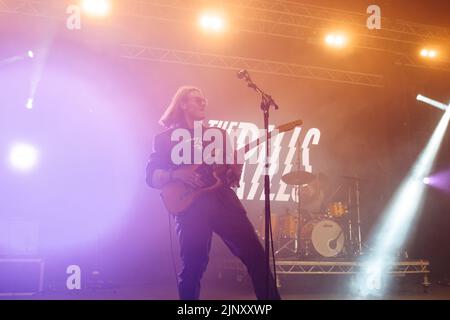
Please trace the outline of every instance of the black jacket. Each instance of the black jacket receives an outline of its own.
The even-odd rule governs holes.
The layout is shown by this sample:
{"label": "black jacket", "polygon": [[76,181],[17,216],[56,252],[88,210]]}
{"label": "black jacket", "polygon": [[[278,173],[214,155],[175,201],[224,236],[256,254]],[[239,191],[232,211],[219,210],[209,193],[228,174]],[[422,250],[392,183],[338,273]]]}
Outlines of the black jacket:
{"label": "black jacket", "polygon": [[[152,181],[153,173],[158,169],[167,170],[180,168],[182,166],[186,166],[185,164],[177,165],[173,163],[171,156],[173,147],[177,145],[180,141],[171,141],[172,132],[176,129],[169,129],[155,136],[153,144],[153,151],[150,156],[146,169],[146,182],[150,187],[154,188]],[[227,206],[231,205],[240,209],[245,213],[245,210],[234,191],[229,186],[224,186],[216,190],[211,191],[211,195],[215,197],[222,205]],[[203,165],[200,169],[204,180],[208,186],[210,180],[212,182],[212,167],[207,165]],[[225,139],[227,135],[225,130],[220,129]],[[203,148],[206,147],[209,142],[203,142]],[[190,130],[192,135],[194,130]],[[190,154],[193,155],[193,149]],[[198,201],[202,201],[200,197]]]}

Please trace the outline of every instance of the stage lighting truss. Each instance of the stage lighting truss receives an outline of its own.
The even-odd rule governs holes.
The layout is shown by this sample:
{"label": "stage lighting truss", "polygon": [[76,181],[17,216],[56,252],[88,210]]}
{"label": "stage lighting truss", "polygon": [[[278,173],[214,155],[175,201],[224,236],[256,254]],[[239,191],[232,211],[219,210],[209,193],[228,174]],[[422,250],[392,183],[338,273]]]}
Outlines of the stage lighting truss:
{"label": "stage lighting truss", "polygon": [[[367,29],[366,24],[367,14],[340,10],[292,2],[275,0],[229,0],[222,3],[222,9],[233,11],[233,25],[241,32],[255,33],[279,37],[303,40],[311,44],[323,45],[323,38],[319,35],[329,30],[330,25],[347,26],[352,30],[352,38],[356,40],[348,44],[352,47],[393,54],[396,59],[396,64],[410,67],[429,68],[446,71],[450,70],[450,60],[442,55],[431,64],[416,56],[417,49],[430,41],[450,46],[450,28],[446,28],[390,19],[382,17],[382,29],[376,32]],[[179,23],[196,23],[192,19],[208,3],[200,0],[128,0],[126,6],[121,7],[117,14],[125,16],[132,16]],[[16,13],[65,20],[67,3],[60,0],[0,0],[0,13]]]}
{"label": "stage lighting truss", "polygon": [[[334,9],[289,1],[271,0],[228,0],[222,3],[222,7],[227,8],[237,8],[236,13],[239,18],[258,21],[258,26],[264,26],[260,22],[264,23],[269,22],[292,27],[299,27],[313,29],[321,29],[328,28],[331,22],[346,24],[359,29],[359,31],[365,34],[370,34],[370,31],[366,27],[367,14]],[[426,39],[433,38],[445,41],[450,41],[450,29],[446,28],[391,19],[383,18],[382,30],[387,34],[378,38],[393,41],[411,42],[420,39]],[[130,0],[130,4],[125,14],[151,17],[154,7],[157,6],[163,9],[174,9],[186,11],[198,10],[208,3],[201,0]],[[283,28],[278,32],[295,32],[290,28],[286,30]],[[156,17],[160,16],[162,12],[157,10],[158,14]],[[264,27],[276,27],[273,25],[265,25]],[[266,31],[270,32],[270,29],[261,29]]]}
{"label": "stage lighting truss", "polygon": [[[432,66],[419,62],[415,54],[418,48],[431,39],[436,42],[450,45],[450,28],[446,28],[384,18],[382,22],[382,29],[375,32],[366,27],[367,14],[358,13],[284,1],[250,0],[229,0],[223,3],[224,8],[233,12],[233,25],[241,32],[254,33],[301,40],[306,41],[311,44],[323,45],[323,38],[318,35],[330,30],[330,25],[347,26],[352,30],[352,38],[357,39],[347,45],[356,48],[384,52],[398,56],[398,63],[410,67],[430,67],[447,71],[450,67],[450,61],[441,59]],[[133,0],[120,14],[181,23],[192,23],[189,17],[200,9],[205,2],[199,0],[150,0],[142,1]],[[406,59],[415,63],[402,63]]]}
{"label": "stage lighting truss", "polygon": [[32,16],[53,19],[62,20],[66,19],[66,9],[68,4],[63,1],[59,0],[50,0],[46,1],[40,0],[0,0],[0,13],[17,14],[27,15]]}
{"label": "stage lighting truss", "polygon": [[288,77],[312,79],[357,85],[375,87],[383,87],[383,76],[374,74],[356,72],[296,64],[292,64],[269,60],[254,59],[241,57],[210,54],[188,51],[177,50],[144,46],[128,45],[121,45],[121,57],[129,59],[138,59],[156,62],[174,63],[195,66],[199,66],[230,70],[245,69],[249,71]]}
{"label": "stage lighting truss", "polygon": [[[282,260],[278,259],[275,264],[278,275],[356,275],[361,273],[364,269],[364,263],[355,261],[343,261],[339,260],[333,261],[319,261]],[[427,287],[431,284],[429,281],[430,269],[430,265],[429,261],[423,260],[409,260],[407,261],[401,261],[393,262],[387,269],[386,274],[395,276],[418,275],[423,275],[423,280],[422,285]],[[224,259],[217,263],[217,268],[221,271],[233,271],[245,273],[244,266],[238,261],[234,259]]]}
{"label": "stage lighting truss", "polygon": [[436,61],[428,61],[425,59],[420,59],[416,57],[405,55],[399,55],[398,58],[395,63],[399,65],[407,66],[417,68],[422,68],[438,70],[443,71],[450,72],[450,63],[441,61],[440,62]]}

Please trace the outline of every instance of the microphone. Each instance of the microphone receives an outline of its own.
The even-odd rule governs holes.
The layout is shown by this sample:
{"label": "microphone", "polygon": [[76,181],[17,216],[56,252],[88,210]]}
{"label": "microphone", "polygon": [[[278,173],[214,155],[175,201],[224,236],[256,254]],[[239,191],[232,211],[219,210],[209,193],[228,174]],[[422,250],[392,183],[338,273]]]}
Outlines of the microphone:
{"label": "microphone", "polygon": [[239,79],[243,79],[248,80],[250,78],[249,75],[248,71],[244,69],[241,70],[237,72],[237,76]]}

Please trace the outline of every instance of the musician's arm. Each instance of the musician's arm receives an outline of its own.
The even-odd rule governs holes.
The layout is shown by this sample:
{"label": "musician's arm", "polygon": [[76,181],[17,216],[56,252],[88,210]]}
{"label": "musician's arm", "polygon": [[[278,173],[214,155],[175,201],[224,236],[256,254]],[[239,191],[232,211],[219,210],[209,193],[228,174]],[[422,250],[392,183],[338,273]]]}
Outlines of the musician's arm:
{"label": "musician's arm", "polygon": [[165,155],[163,145],[161,139],[158,139],[158,135],[154,140],[153,147],[153,151],[147,164],[146,171],[146,181],[147,185],[153,188],[159,189],[163,187],[166,183],[170,182],[172,178],[171,167],[170,163],[167,162],[167,158]]}
{"label": "musician's arm", "polygon": [[146,184],[153,188],[160,189],[168,183],[176,180],[181,181],[196,188],[202,187],[203,183],[201,180],[201,175],[192,170],[179,168],[173,165],[170,160],[170,149],[164,147],[166,142],[157,136],[154,140],[153,148],[154,152],[150,155],[150,159],[148,162],[146,172]]}
{"label": "musician's arm", "polygon": [[154,188],[160,189],[166,184],[172,181],[171,174],[171,172],[169,171],[164,170],[160,169],[156,169],[153,173],[151,183]]}
{"label": "musician's arm", "polygon": [[239,159],[235,153],[234,145],[236,141],[236,137],[230,137],[226,131],[225,134],[225,139],[227,140],[225,152],[226,152],[226,159],[232,159],[232,164],[228,164],[227,175],[227,182],[229,186],[233,188],[238,187],[241,179],[243,164],[238,162],[244,159]]}

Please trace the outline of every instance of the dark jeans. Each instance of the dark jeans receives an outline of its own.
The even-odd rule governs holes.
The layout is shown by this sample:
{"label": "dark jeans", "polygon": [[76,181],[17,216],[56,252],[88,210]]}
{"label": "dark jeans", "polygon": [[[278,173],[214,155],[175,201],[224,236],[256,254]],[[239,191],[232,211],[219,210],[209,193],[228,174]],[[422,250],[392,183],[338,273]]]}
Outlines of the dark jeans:
{"label": "dark jeans", "polygon": [[[176,218],[176,227],[180,245],[180,253],[182,261],[182,270],[179,275],[178,288],[180,300],[195,300],[200,298],[200,282],[209,260],[209,254],[211,246],[212,233],[215,232],[224,242],[234,255],[238,257],[245,265],[251,278],[257,299],[266,299],[265,253],[262,246],[251,223],[242,207],[236,205],[236,201],[224,201],[230,194],[223,195],[219,192],[213,192],[206,195],[199,199],[185,212]],[[279,300],[280,296],[274,282],[272,274],[270,274],[269,295],[269,300]]]}

